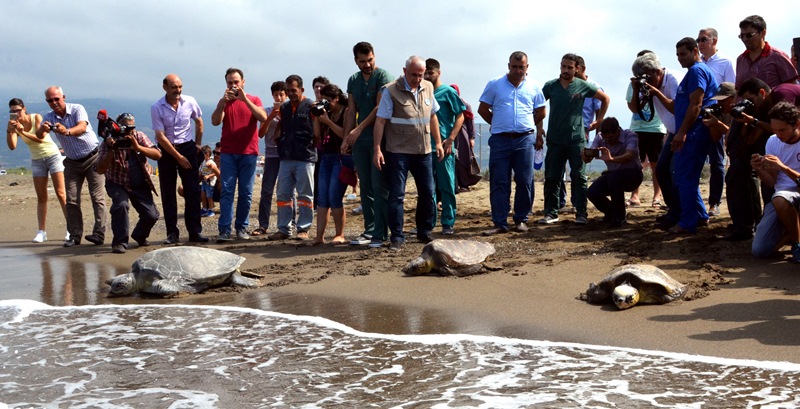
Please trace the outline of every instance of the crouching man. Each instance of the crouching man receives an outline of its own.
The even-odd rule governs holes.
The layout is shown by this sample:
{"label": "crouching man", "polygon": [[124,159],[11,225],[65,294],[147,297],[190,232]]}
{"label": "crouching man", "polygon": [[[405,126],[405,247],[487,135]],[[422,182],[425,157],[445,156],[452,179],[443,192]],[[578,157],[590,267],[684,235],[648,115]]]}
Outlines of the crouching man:
{"label": "crouching man", "polygon": [[[147,159],[157,160],[161,158],[161,153],[144,133],[134,130],[135,120],[132,114],[124,113],[117,117],[117,124],[128,128],[120,138],[107,137],[99,149],[100,159],[96,167],[97,173],[105,175],[107,193],[112,201],[110,211],[113,236],[112,245],[112,253],[125,253],[128,246],[129,237],[137,242],[140,247],[149,245],[148,238],[152,229],[159,217],[159,213],[151,193],[155,191],[150,175],[146,170]],[[129,202],[139,214],[139,219],[133,231],[129,236]]]}
{"label": "crouching man", "polygon": [[625,192],[632,192],[639,187],[643,179],[642,165],[639,157],[638,138],[635,132],[621,128],[616,118],[610,117],[603,120],[599,129],[600,135],[595,138],[590,148],[583,151],[583,161],[589,164],[595,157],[603,160],[606,164],[607,168],[598,179],[592,183],[587,192],[587,197],[596,208],[604,214],[603,222],[609,222],[611,227],[621,227],[626,221],[625,198]]}
{"label": "crouching man", "polygon": [[800,264],[800,218],[797,213],[800,206],[800,193],[797,188],[800,183],[800,133],[800,110],[794,104],[784,101],[775,105],[769,112],[771,126],[775,134],[768,139],[766,144],[765,155],[752,154],[751,165],[764,185],[774,188],[775,192],[770,202],[765,205],[764,213],[757,227],[752,246],[752,256],[759,258],[769,257],[786,244],[791,245],[792,262]]}

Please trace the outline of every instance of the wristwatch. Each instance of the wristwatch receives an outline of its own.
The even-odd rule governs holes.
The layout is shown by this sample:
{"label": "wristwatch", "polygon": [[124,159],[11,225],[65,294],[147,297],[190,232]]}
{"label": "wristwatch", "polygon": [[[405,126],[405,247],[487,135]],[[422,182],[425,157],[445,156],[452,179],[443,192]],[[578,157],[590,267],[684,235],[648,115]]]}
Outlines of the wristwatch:
{"label": "wristwatch", "polygon": [[760,121],[756,118],[754,118],[752,122],[749,125],[752,127],[757,127],[757,126],[759,122]]}

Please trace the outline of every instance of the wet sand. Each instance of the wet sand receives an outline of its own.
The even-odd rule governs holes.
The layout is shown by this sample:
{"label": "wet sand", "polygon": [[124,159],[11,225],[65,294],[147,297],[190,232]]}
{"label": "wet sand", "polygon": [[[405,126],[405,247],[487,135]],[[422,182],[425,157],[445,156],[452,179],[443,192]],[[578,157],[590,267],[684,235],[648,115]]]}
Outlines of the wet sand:
{"label": "wet sand", "polygon": [[[147,251],[159,248],[165,237],[163,221],[159,221],[149,240],[155,245],[117,255],[110,252],[111,231],[102,247],[87,243],[68,249],[61,247],[66,226],[51,190],[48,230],[50,241],[39,245],[29,242],[36,232],[36,200],[30,176],[0,176],[0,201],[5,209],[0,228],[0,299],[29,298],[55,305],[150,303],[232,305],[329,318],[363,331],[385,333],[465,333],[616,346],[746,359],[800,362],[800,267],[790,263],[787,251],[770,260],[753,260],[749,254],[750,242],[729,243],[715,238],[724,234],[729,220],[726,209],[695,235],[674,237],[654,228],[653,219],[662,212],[648,207],[631,208],[628,226],[609,230],[595,221],[602,215],[590,206],[589,226],[574,225],[574,214],[562,215],[561,222],[547,227],[529,223],[530,231],[483,238],[479,233],[490,227],[487,183],[481,183],[471,191],[458,195],[459,211],[455,238],[487,240],[499,249],[491,261],[503,269],[471,277],[405,277],[399,270],[423,248],[411,238],[401,253],[344,245],[311,247],[300,241],[269,242],[261,238],[219,245],[212,242],[208,247],[235,252],[248,258],[242,268],[264,274],[264,288],[241,290],[224,289],[167,299],[144,297],[108,298],[104,280],[128,271],[130,264]],[[591,305],[577,299],[590,282],[599,280],[614,267],[627,263],[646,263],[658,266],[689,287],[686,299],[665,305],[643,306],[617,312],[616,307]],[[346,234],[351,237],[360,233],[363,218],[348,214]],[[406,204],[406,225],[413,223],[414,193],[409,194]],[[204,233],[212,237],[216,234],[216,218],[204,219]],[[89,198],[84,194],[83,205],[87,233],[91,228]],[[643,187],[642,201],[649,204],[652,194],[649,184]],[[542,210],[541,182],[533,210]],[[347,212],[358,203],[346,202]],[[251,211],[251,230],[257,214]]]}

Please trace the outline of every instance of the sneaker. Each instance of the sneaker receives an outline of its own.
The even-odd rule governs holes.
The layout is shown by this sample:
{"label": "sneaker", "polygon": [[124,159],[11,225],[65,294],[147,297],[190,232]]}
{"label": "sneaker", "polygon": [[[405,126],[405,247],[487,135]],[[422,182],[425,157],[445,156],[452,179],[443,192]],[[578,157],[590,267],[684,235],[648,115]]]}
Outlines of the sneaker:
{"label": "sneaker", "polygon": [[392,241],[390,245],[389,250],[393,252],[399,252],[401,251],[403,246],[403,242],[399,241]]}
{"label": "sneaker", "polygon": [[542,219],[538,220],[539,225],[540,224],[553,224],[558,222],[559,220],[558,216],[545,215]]}
{"label": "sneaker", "polygon": [[454,228],[452,227],[447,226],[443,226],[442,231],[442,235],[454,235],[455,233]]}
{"label": "sneaker", "polygon": [[528,231],[529,229],[526,223],[522,222],[520,222],[515,224],[514,230],[517,232],[523,233]]}
{"label": "sneaker", "polygon": [[65,240],[69,240],[70,238],[70,234],[71,233],[67,232],[65,238]]}
{"label": "sneaker", "polygon": [[350,241],[351,246],[352,245],[366,245],[370,244],[371,240],[371,235],[364,233]]}
{"label": "sneaker", "polygon": [[408,233],[410,234],[408,235],[416,235],[418,233],[418,229],[417,228],[413,228],[411,229],[410,229]]}
{"label": "sneaker", "polygon": [[45,231],[43,230],[39,230],[36,235],[33,239],[32,241],[35,243],[41,243],[45,241],[47,241],[47,235]]}
{"label": "sneaker", "polygon": [[215,212],[212,210],[208,210],[207,215],[206,213],[206,217],[213,217],[215,216]]}
{"label": "sneaker", "polygon": [[363,213],[363,207],[359,205],[359,206],[355,208],[352,210],[352,214],[357,215],[359,215]]}
{"label": "sneaker", "polygon": [[202,209],[201,210],[201,217],[207,217],[207,215],[208,209],[204,209],[206,208]]}
{"label": "sneaker", "polygon": [[800,264],[800,243],[794,243],[791,248],[792,258],[792,262],[798,264]]}
{"label": "sneaker", "polygon": [[378,239],[371,239],[370,243],[369,244],[369,248],[379,248],[383,247],[383,241]]}
{"label": "sneaker", "polygon": [[578,215],[575,220],[575,224],[582,225],[586,225],[588,222],[586,216],[582,215]]}
{"label": "sneaker", "polygon": [[426,233],[424,234],[419,234],[418,233],[417,238],[420,243],[426,244],[432,242],[434,239],[430,233]]}
{"label": "sneaker", "polygon": [[220,233],[217,237],[217,243],[221,243],[228,242],[232,240],[230,233]]}
{"label": "sneaker", "polygon": [[345,198],[347,200],[356,200],[357,198],[357,196],[355,194],[351,193],[352,194],[348,194]]}
{"label": "sneaker", "polygon": [[72,239],[70,238],[63,243],[63,247],[72,247],[80,244],[80,241],[78,240]]}
{"label": "sneaker", "polygon": [[117,254],[122,254],[126,253],[126,248],[124,244],[116,244],[112,246],[112,253]]}
{"label": "sneaker", "polygon": [[720,212],[719,207],[714,205],[709,207],[708,215],[711,216],[719,216],[720,214]]}
{"label": "sneaker", "polygon": [[307,240],[309,239],[309,235],[308,232],[302,231],[304,232],[298,232],[296,236],[297,239],[302,240]]}
{"label": "sneaker", "polygon": [[237,229],[236,235],[238,239],[243,240],[250,240],[251,237],[250,236],[248,232],[244,229]]}

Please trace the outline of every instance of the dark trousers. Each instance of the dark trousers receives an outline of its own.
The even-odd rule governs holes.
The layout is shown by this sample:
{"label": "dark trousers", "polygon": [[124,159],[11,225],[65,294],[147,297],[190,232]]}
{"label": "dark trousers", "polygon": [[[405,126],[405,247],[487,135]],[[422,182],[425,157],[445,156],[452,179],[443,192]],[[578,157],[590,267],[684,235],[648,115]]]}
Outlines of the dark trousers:
{"label": "dark trousers", "polygon": [[418,237],[430,234],[433,229],[436,206],[434,195],[433,162],[431,154],[406,154],[385,152],[385,167],[389,191],[388,202],[388,222],[392,242],[405,242],[403,231],[404,216],[403,201],[405,196],[406,184],[409,171],[414,178],[418,194],[416,209],[416,225]]}
{"label": "dark trousers", "polygon": [[[149,187],[135,188],[128,192],[123,186],[106,180],[106,191],[113,202],[110,209],[111,221],[111,227],[113,235],[112,245],[123,244],[126,248],[130,237],[139,242],[146,240],[159,217],[159,213],[154,201],[152,193]],[[139,219],[129,237],[129,210],[131,204],[139,215]]]}
{"label": "dark trousers", "polygon": [[175,158],[165,152],[158,163],[161,199],[167,235],[180,236],[177,224],[177,202],[176,181],[179,176],[183,186],[185,206],[184,215],[186,227],[190,238],[198,235],[202,232],[201,217],[200,213],[201,205],[200,200],[199,169],[195,142],[191,141],[175,146],[175,149],[182,155],[187,158],[191,165],[190,169],[185,169],[179,166]]}
{"label": "dark trousers", "polygon": [[266,157],[264,163],[258,215],[259,227],[264,229],[265,231],[269,229],[269,224],[273,198],[280,165],[280,159],[276,157]]}
{"label": "dark trousers", "polygon": [[718,206],[721,202],[722,194],[724,186],[725,176],[724,161],[725,157],[724,150],[724,141],[722,137],[720,140],[716,142],[712,141],[708,151],[708,160],[710,167],[709,193],[708,200],[709,206]]}
{"label": "dark trousers", "polygon": [[750,163],[750,158],[737,158],[731,157],[730,165],[725,176],[727,204],[733,227],[735,233],[752,233],[755,226],[760,220],[762,213],[761,200],[759,192],[759,187],[758,178],[754,176]]}
{"label": "dark trousers", "polygon": [[640,186],[643,179],[643,174],[641,169],[622,169],[609,172],[605,172],[589,186],[587,193],[588,199],[597,209],[605,215],[605,220],[612,222],[620,222],[624,220],[626,216],[625,201],[625,192],[631,192]]}
{"label": "dark trousers", "polygon": [[656,176],[662,191],[662,195],[665,203],[669,208],[667,216],[670,221],[677,222],[680,216],[680,206],[676,187],[673,182],[673,153],[671,149],[671,143],[674,138],[674,133],[668,133],[656,165]]}
{"label": "dark trousers", "polygon": [[84,181],[88,183],[88,188],[94,214],[94,222],[92,230],[92,234],[102,239],[105,237],[106,220],[105,207],[105,198],[103,194],[103,187],[105,180],[104,175],[98,174],[94,169],[99,159],[99,154],[96,153],[82,160],[64,159],[64,175],[67,201],[66,206],[66,218],[67,228],[71,239],[80,242],[82,239],[84,226],[81,207],[81,193]]}

